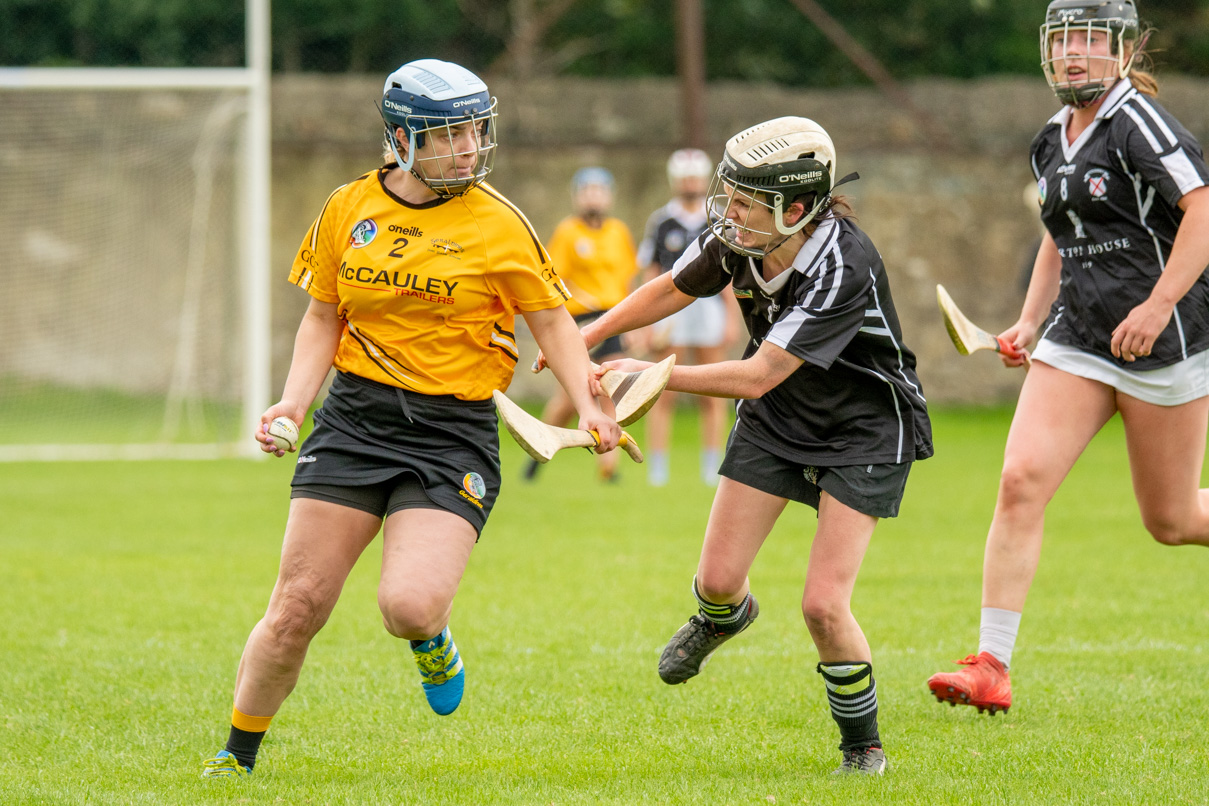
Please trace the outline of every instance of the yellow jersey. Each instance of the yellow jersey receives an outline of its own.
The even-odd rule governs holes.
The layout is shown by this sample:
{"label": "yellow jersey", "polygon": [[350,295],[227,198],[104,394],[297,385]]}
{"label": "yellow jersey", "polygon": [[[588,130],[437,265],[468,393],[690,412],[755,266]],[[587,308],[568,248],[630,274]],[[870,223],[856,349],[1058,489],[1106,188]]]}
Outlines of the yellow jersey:
{"label": "yellow jersey", "polygon": [[630,289],[630,283],[638,271],[636,251],[630,231],[619,218],[606,217],[599,228],[590,227],[577,215],[565,219],[557,226],[548,243],[548,249],[555,267],[572,296],[566,307],[574,315],[610,309],[624,299]]}
{"label": "yellow jersey", "polygon": [[519,359],[513,325],[515,313],[555,308],[571,296],[555,271],[549,256],[524,215],[489,184],[482,184],[463,195],[412,205],[389,191],[383,181],[391,164],[334,190],[307,234],[294,261],[289,279],[318,300],[337,304],[344,328],[333,363],[340,370],[411,391],[432,395],[450,394],[464,400],[483,400],[508,387]]}

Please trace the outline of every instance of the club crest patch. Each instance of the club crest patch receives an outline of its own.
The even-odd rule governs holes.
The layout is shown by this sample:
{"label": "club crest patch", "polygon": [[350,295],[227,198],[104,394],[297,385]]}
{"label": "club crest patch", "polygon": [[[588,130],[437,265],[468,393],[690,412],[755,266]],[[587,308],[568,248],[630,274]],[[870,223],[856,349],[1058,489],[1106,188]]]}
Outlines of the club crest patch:
{"label": "club crest patch", "polygon": [[349,244],[354,248],[361,248],[372,242],[376,236],[379,228],[373,219],[364,219],[357,222],[352,229],[349,240]]}
{"label": "club crest patch", "polygon": [[485,497],[486,491],[485,483],[481,475],[476,472],[470,472],[465,475],[462,482],[463,489],[474,498],[480,500]]}
{"label": "club crest patch", "polygon": [[1101,200],[1106,196],[1107,190],[1107,185],[1110,174],[1104,169],[1095,168],[1090,170],[1084,175],[1084,179],[1087,183],[1089,193],[1094,200]]}
{"label": "club crest patch", "polygon": [[1039,205],[1044,206],[1047,196],[1047,182],[1044,176],[1038,180],[1037,186],[1039,194]]}
{"label": "club crest patch", "polygon": [[464,252],[464,247],[460,244],[452,240],[441,238],[432,238],[430,242],[429,252],[438,254],[442,254],[460,259],[460,255]]}

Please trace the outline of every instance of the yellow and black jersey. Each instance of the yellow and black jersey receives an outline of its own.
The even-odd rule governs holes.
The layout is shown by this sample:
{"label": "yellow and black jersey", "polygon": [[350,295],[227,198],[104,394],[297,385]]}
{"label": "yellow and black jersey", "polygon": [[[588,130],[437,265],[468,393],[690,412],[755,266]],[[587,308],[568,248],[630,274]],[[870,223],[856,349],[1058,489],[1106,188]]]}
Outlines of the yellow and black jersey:
{"label": "yellow and black jersey", "polygon": [[337,189],[328,199],[306,237],[294,261],[289,280],[322,302],[335,303],[346,325],[333,363],[337,369],[401,388],[429,395],[450,394],[467,401],[488,399],[494,389],[507,389],[519,358],[512,325],[517,312],[549,309],[564,303],[569,296],[546,251],[523,214],[491,186],[483,184],[464,195],[413,205],[392,194],[383,184],[388,165]]}
{"label": "yellow and black jersey", "polygon": [[605,218],[600,227],[590,227],[581,217],[573,216],[563,220],[556,228],[548,243],[549,251],[555,267],[573,296],[566,306],[573,315],[608,310],[620,302],[628,294],[631,281],[638,270],[636,252],[630,231],[619,218]]}

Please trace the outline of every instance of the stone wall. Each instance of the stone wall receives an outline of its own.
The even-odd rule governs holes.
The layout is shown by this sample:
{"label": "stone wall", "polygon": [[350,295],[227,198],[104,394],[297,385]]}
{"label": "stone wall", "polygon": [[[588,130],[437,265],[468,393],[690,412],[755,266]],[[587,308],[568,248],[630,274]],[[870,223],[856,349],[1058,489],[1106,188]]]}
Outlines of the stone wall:
{"label": "stone wall", "polygon": [[[717,156],[728,136],[761,120],[791,113],[815,118],[827,128],[837,147],[840,174],[859,170],[862,180],[843,188],[887,263],[907,342],[919,356],[920,375],[931,402],[989,403],[1014,399],[1022,373],[1005,371],[989,354],[960,358],[950,344],[935,305],[935,284],[943,283],[968,315],[991,331],[1013,323],[1023,297],[1021,271],[1030,262],[1041,232],[1037,215],[1024,203],[1024,190],[1032,182],[1026,152],[1033,135],[1059,107],[1041,78],[919,82],[908,87],[913,101],[948,133],[944,141],[922,135],[910,117],[872,89],[805,91],[758,85],[716,84],[708,89],[710,152]],[[492,182],[523,209],[543,238],[569,210],[569,179],[578,167],[599,163],[614,172],[618,185],[616,212],[639,238],[647,215],[667,198],[663,161],[680,144],[678,95],[674,81],[648,79],[620,82],[550,78],[521,87],[502,80],[489,82],[500,101],[501,145]],[[381,125],[374,105],[382,84],[377,77],[280,76],[273,83],[273,242],[274,390],[281,389],[305,295],[284,281],[297,246],[330,190],[379,163]],[[1209,82],[1171,78],[1159,98],[1202,142],[1209,134],[1209,110],[1203,102]],[[522,367],[512,389],[517,398],[536,397],[548,390],[549,372],[535,378]],[[525,367],[536,350],[527,340],[522,363]]]}

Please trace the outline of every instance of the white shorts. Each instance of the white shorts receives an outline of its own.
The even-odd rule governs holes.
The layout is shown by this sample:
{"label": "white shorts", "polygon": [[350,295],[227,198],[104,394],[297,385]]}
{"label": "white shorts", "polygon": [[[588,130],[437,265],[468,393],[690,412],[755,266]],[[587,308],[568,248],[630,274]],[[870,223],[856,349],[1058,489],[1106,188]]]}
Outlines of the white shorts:
{"label": "white shorts", "polygon": [[656,325],[657,341],[671,347],[716,347],[723,344],[725,332],[727,311],[725,301],[719,296],[700,298]]}
{"label": "white shorts", "polygon": [[1103,358],[1043,338],[1032,353],[1032,358],[1074,375],[1109,385],[1119,391],[1148,403],[1161,406],[1176,406],[1209,395],[1209,351],[1201,352],[1175,364],[1152,370],[1136,371],[1123,368]]}

